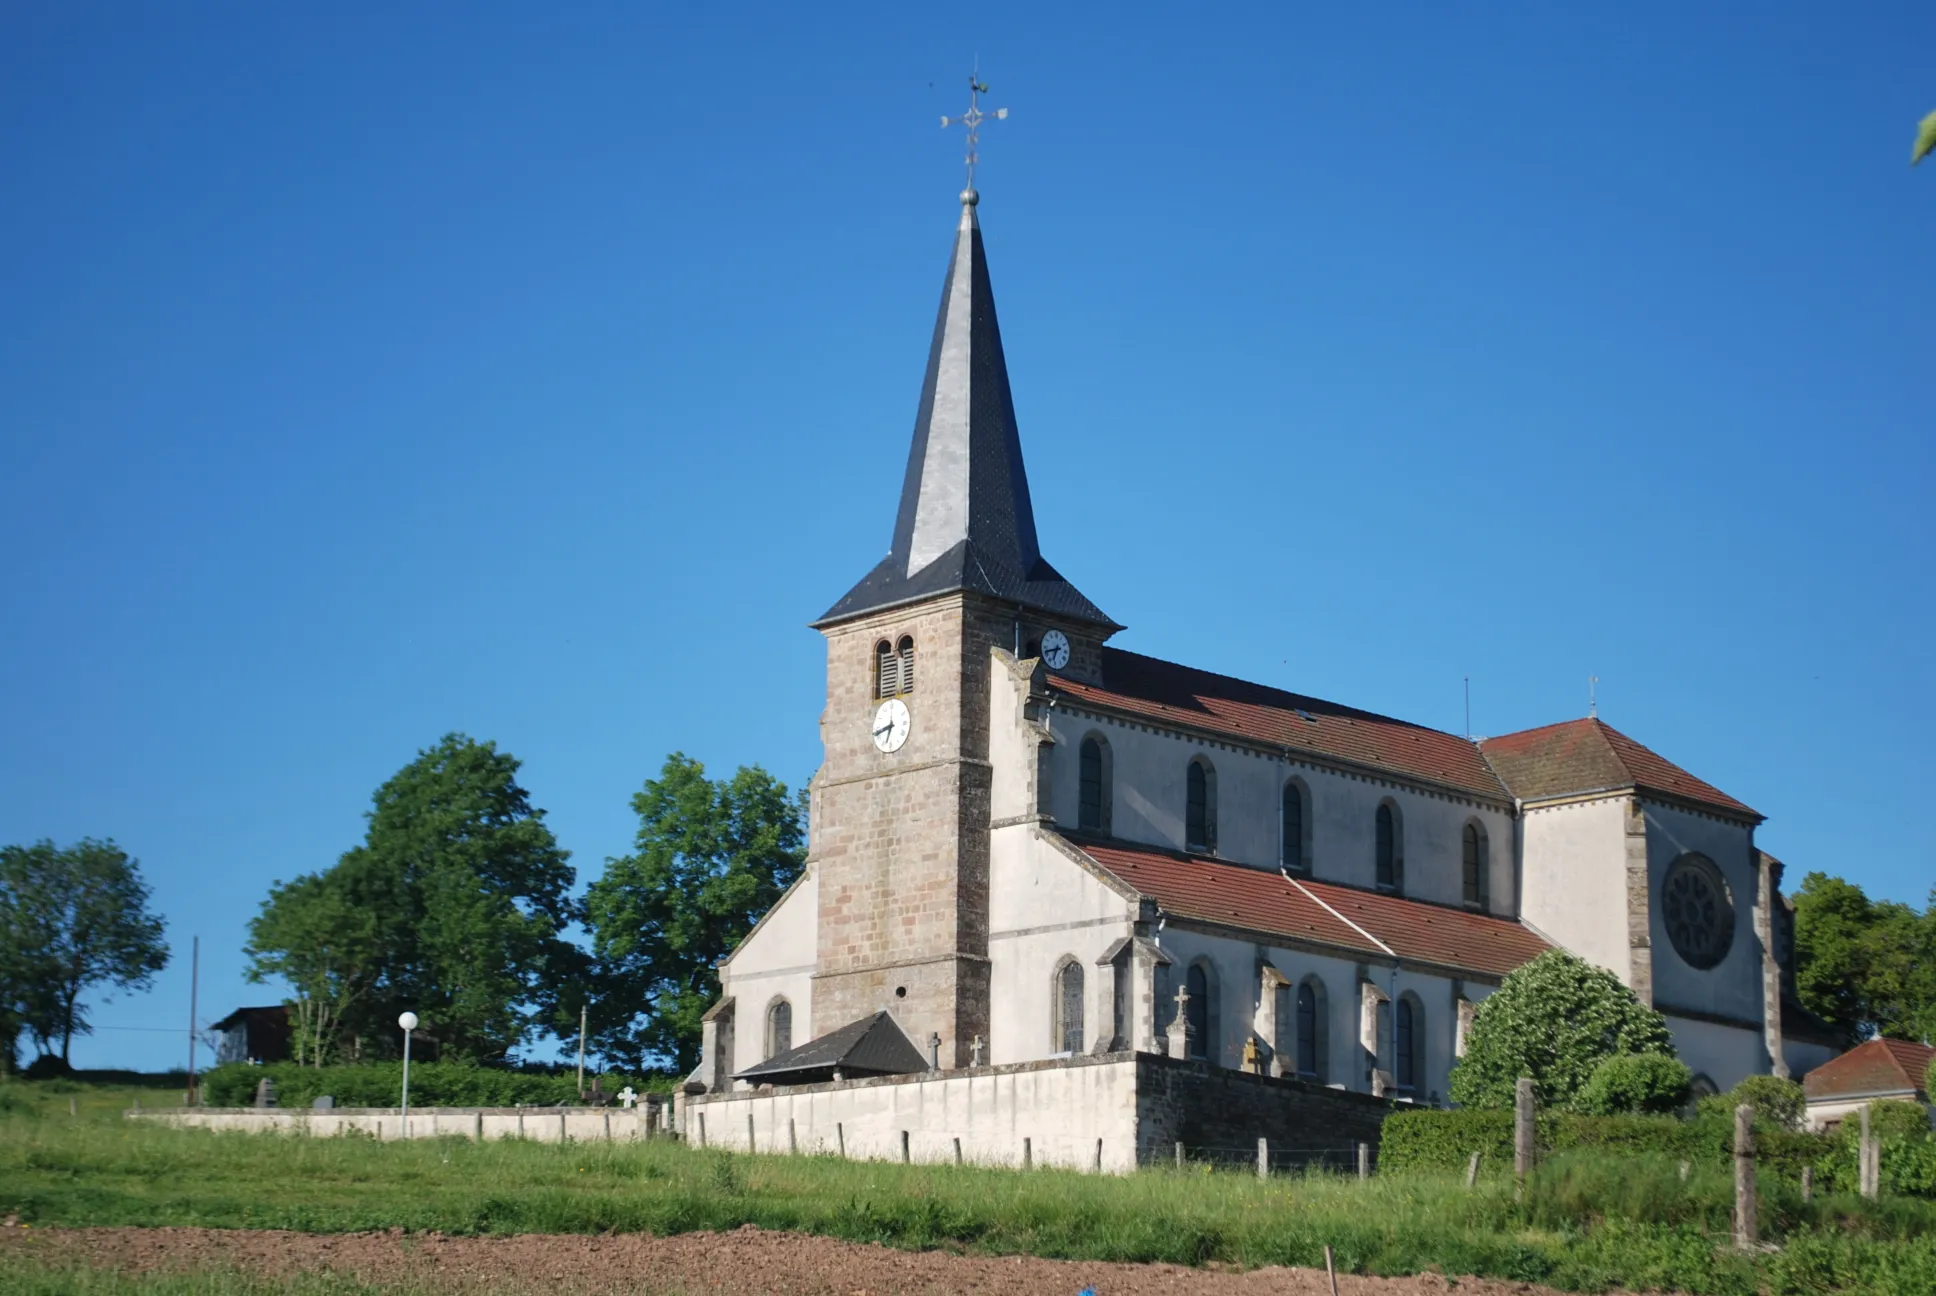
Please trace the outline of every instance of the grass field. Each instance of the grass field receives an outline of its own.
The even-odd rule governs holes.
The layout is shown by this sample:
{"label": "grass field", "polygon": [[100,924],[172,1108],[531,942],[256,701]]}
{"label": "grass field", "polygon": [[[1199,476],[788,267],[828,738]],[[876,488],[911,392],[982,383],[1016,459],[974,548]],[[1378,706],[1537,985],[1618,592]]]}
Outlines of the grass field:
{"label": "grass field", "polygon": [[[1936,1292],[1936,1203],[1823,1197],[1805,1205],[1792,1185],[1763,1180],[1763,1234],[1780,1248],[1751,1258],[1727,1250],[1732,1188],[1724,1172],[1697,1170],[1683,1183],[1674,1164],[1635,1158],[1554,1158],[1520,1194],[1501,1176],[1468,1191],[1458,1177],[1384,1175],[1366,1182],[1320,1175],[1269,1180],[1229,1171],[1154,1169],[1124,1177],[848,1162],[822,1157],[749,1157],[667,1143],[567,1145],[446,1139],[382,1144],[359,1138],[317,1139],[167,1129],[119,1116],[135,1095],[157,1106],[158,1091],[44,1084],[0,1086],[0,1185],[0,1210],[33,1225],[190,1225],[337,1232],[394,1228],[462,1234],[727,1230],[746,1223],[911,1248],[940,1247],[1082,1259],[1314,1266],[1329,1243],[1345,1268],[1365,1273],[1475,1273],[1584,1291],[1650,1287],[1699,1293]],[[39,1292],[168,1292],[167,1281],[49,1272]],[[258,1291],[240,1277],[194,1291]],[[316,1293],[357,1292],[341,1284],[314,1286]]]}

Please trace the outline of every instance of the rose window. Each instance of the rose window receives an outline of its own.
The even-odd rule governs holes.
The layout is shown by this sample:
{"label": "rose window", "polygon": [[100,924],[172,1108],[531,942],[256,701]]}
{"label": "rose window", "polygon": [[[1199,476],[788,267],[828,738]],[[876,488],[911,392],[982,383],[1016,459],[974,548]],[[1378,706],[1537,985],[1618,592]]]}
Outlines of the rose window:
{"label": "rose window", "polygon": [[1670,866],[1662,884],[1661,899],[1662,916],[1670,942],[1686,964],[1699,969],[1713,968],[1724,958],[1731,946],[1735,917],[1725,879],[1715,865],[1702,855],[1692,853],[1681,856]]}

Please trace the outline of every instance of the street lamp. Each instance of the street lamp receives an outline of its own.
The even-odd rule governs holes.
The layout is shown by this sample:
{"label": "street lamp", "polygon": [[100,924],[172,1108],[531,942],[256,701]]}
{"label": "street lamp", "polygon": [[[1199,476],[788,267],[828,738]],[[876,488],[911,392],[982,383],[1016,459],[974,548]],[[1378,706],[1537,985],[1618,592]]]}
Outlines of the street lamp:
{"label": "street lamp", "polygon": [[402,1135],[406,1140],[409,1136],[408,1117],[408,1092],[411,1034],[419,1025],[419,1018],[414,1012],[406,1011],[398,1017],[398,1024],[404,1032],[404,1041],[402,1087]]}

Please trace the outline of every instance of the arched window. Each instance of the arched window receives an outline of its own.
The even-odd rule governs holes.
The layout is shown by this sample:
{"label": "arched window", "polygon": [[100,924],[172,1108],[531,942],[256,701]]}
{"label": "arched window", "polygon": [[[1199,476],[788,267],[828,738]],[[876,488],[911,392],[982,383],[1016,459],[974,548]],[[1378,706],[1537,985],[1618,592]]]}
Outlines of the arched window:
{"label": "arched window", "polygon": [[1380,890],[1402,891],[1403,877],[1402,842],[1396,813],[1390,802],[1379,804],[1375,821],[1375,881]]}
{"label": "arched window", "polygon": [[1293,872],[1306,872],[1309,866],[1305,845],[1306,810],[1303,787],[1296,780],[1286,781],[1282,791],[1280,832],[1281,836],[1281,860],[1283,867]]}
{"label": "arched window", "polygon": [[895,655],[899,658],[900,674],[900,692],[904,694],[913,692],[915,684],[915,665],[914,642],[911,636],[902,636],[898,643]]}
{"label": "arched window", "polygon": [[876,684],[876,698],[888,698],[898,695],[900,691],[900,667],[899,658],[890,642],[883,640],[878,642],[875,649],[877,673]]}
{"label": "arched window", "polygon": [[1484,910],[1488,907],[1489,874],[1488,843],[1482,828],[1475,822],[1468,822],[1464,827],[1462,835],[1462,870],[1464,903],[1469,907]]}
{"label": "arched window", "polygon": [[1279,1065],[1278,1074],[1293,1074],[1296,1069],[1296,1037],[1295,998],[1291,985],[1280,983],[1273,987],[1273,1019],[1274,1037],[1271,1044]]}
{"label": "arched window", "polygon": [[1410,1092],[1419,1088],[1420,1059],[1419,1054],[1421,1013],[1413,997],[1407,993],[1398,1000],[1395,1011],[1394,1052],[1394,1080],[1400,1090]]}
{"label": "arched window", "polygon": [[1296,1048],[1295,1059],[1298,1076],[1309,1081],[1321,1081],[1326,1072],[1322,1052],[1322,1027],[1321,1002],[1319,992],[1312,982],[1307,981],[1298,987],[1296,1005]]}
{"label": "arched window", "polygon": [[1079,753],[1080,772],[1079,785],[1078,829],[1105,835],[1110,831],[1111,771],[1111,754],[1107,743],[1099,736],[1091,734],[1082,741]]}
{"label": "arched window", "polygon": [[1187,1018],[1191,1033],[1190,1054],[1191,1058],[1204,1058],[1208,1056],[1210,992],[1209,978],[1203,963],[1190,965],[1186,978],[1186,987],[1188,995]]}
{"label": "arched window", "polygon": [[1072,958],[1064,962],[1057,974],[1055,986],[1056,1002],[1054,1047],[1057,1051],[1075,1054],[1081,1053],[1083,1046],[1084,973],[1081,964]]}
{"label": "arched window", "polygon": [[792,1014],[790,1002],[783,998],[774,1001],[769,1007],[767,1014],[766,1058],[770,1059],[788,1051],[792,1048],[791,1037]]}
{"label": "arched window", "polygon": [[1186,777],[1185,849],[1214,854],[1216,850],[1216,784],[1214,770],[1203,757],[1195,757],[1189,764]]}

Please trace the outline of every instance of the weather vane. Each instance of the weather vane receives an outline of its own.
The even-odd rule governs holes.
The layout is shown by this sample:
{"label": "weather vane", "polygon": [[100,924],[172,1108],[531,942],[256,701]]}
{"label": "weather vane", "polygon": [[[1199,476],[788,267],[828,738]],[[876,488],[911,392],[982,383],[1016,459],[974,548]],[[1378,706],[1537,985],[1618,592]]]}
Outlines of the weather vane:
{"label": "weather vane", "polygon": [[975,194],[975,170],[978,159],[977,149],[979,126],[990,117],[999,120],[1007,118],[1008,108],[1001,108],[986,114],[979,106],[979,96],[989,91],[989,87],[979,80],[978,69],[970,76],[971,104],[967,113],[957,117],[942,116],[941,123],[944,128],[958,124],[966,127],[966,154],[967,186],[963,198]]}

